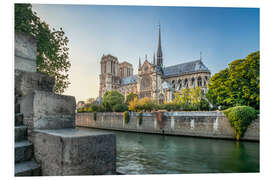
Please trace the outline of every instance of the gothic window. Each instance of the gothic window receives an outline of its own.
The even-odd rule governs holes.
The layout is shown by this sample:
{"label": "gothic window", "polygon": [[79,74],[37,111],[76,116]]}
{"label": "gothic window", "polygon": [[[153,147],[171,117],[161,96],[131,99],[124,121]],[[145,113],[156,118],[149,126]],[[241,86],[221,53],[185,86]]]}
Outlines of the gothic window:
{"label": "gothic window", "polygon": [[192,84],[193,89],[195,86],[195,80],[196,79],[192,78],[191,82]]}
{"label": "gothic window", "polygon": [[146,72],[148,71],[148,67],[146,66],[144,69],[145,73]]}
{"label": "gothic window", "polygon": [[111,74],[112,72],[112,61],[110,62],[111,66]]}
{"label": "gothic window", "polygon": [[205,75],[205,80],[208,81],[208,77],[206,76]]}
{"label": "gothic window", "polygon": [[185,79],[184,83],[184,87],[187,88],[188,88],[188,79]]}
{"label": "gothic window", "polygon": [[172,84],[176,83],[175,82],[175,80],[172,80]]}
{"label": "gothic window", "polygon": [[201,88],[202,84],[202,80],[201,77],[198,77],[198,81],[197,79],[198,83],[198,87],[199,85]]}
{"label": "gothic window", "polygon": [[152,79],[148,76],[144,76],[141,81],[141,88],[142,90],[146,90],[151,88],[151,83],[152,85],[151,80]]}
{"label": "gothic window", "polygon": [[182,87],[182,80],[179,79],[178,81],[179,87],[180,90]]}

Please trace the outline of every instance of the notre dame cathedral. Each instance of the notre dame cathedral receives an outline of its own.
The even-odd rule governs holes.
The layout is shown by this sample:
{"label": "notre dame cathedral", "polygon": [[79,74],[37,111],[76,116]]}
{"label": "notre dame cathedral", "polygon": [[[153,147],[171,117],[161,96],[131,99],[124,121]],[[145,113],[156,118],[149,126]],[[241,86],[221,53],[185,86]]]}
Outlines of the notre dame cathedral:
{"label": "notre dame cathedral", "polygon": [[201,58],[197,60],[175,65],[166,67],[163,66],[163,57],[161,43],[161,39],[160,26],[159,28],[158,47],[156,55],[154,54],[152,62],[149,62],[146,55],[145,60],[142,65],[139,57],[139,63],[138,74],[134,75],[133,72],[133,65],[125,61],[120,63],[117,58],[111,55],[103,55],[100,62],[101,68],[101,73],[99,76],[100,80],[99,89],[99,98],[101,99],[105,92],[111,90],[117,90],[125,96],[132,92],[137,94],[141,98],[146,97],[150,97],[154,99],[160,103],[169,102],[173,99],[173,95],[175,91],[179,91],[182,88],[192,88],[198,86],[202,88],[203,94],[207,89],[207,85],[210,78],[211,74],[210,70],[204,65]]}

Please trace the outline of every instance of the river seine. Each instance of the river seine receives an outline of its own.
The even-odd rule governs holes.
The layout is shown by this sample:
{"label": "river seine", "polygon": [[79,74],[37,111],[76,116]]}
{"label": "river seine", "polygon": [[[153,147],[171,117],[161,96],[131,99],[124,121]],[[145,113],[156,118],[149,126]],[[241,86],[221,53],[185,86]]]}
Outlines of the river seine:
{"label": "river seine", "polygon": [[101,130],[116,133],[117,145],[117,171],[127,174],[172,174],[195,173],[231,173],[254,172],[259,172],[259,142],[240,142],[238,143],[232,140],[209,139],[188,137],[160,135],[117,131]]}

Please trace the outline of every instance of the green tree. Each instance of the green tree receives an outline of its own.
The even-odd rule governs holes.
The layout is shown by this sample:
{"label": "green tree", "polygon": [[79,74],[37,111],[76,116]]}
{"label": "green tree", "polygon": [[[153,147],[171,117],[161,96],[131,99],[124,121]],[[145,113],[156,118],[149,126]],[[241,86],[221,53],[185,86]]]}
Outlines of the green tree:
{"label": "green tree", "polygon": [[86,104],[92,104],[95,100],[95,98],[89,98],[86,100]]}
{"label": "green tree", "polygon": [[129,104],[129,102],[130,102],[136,98],[138,98],[138,95],[132,92],[130,93],[126,96],[126,102],[124,103]]}
{"label": "green tree", "polygon": [[107,91],[104,95],[103,97],[103,101],[102,103],[106,111],[111,111],[113,110],[113,106],[117,104],[123,104],[124,102],[124,96],[120,93],[118,91],[112,90],[111,91]]}
{"label": "green tree", "polygon": [[208,87],[208,91],[207,98],[214,104],[218,106],[220,105],[224,107],[231,107],[239,105],[244,105],[254,107],[255,109],[259,109],[259,102],[260,98],[259,94],[260,84],[259,70],[260,64],[260,52],[258,51],[248,55],[245,59],[236,60],[230,63],[228,68],[217,73],[211,78]]}
{"label": "green tree", "polygon": [[69,41],[61,27],[58,31],[54,29],[51,30],[46,22],[40,20],[35,11],[33,13],[31,4],[15,4],[15,31],[20,32],[26,33],[31,35],[36,38],[37,44],[37,71],[45,73],[50,76],[55,78],[55,84],[54,91],[57,93],[63,93],[70,83],[69,78],[68,71],[71,65],[69,59],[69,54],[67,45]]}

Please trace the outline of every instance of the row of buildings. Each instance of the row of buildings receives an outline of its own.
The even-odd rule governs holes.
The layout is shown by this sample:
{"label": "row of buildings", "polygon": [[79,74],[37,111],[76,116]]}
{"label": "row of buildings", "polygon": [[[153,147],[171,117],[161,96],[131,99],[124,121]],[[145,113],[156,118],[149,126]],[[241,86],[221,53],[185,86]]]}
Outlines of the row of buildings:
{"label": "row of buildings", "polygon": [[165,67],[163,61],[163,55],[161,43],[161,37],[160,28],[159,26],[158,39],[158,44],[157,53],[154,55],[151,63],[146,56],[142,64],[140,57],[139,59],[138,74],[134,74],[133,65],[126,61],[120,62],[117,57],[110,55],[103,55],[100,62],[101,72],[99,76],[99,99],[101,100],[105,92],[111,90],[117,90],[125,96],[132,92],[137,94],[139,98],[150,97],[160,103],[172,101],[174,92],[181,90],[181,88],[201,87],[203,93],[207,91],[207,85],[211,76],[211,72],[203,63],[201,58],[197,60]]}

